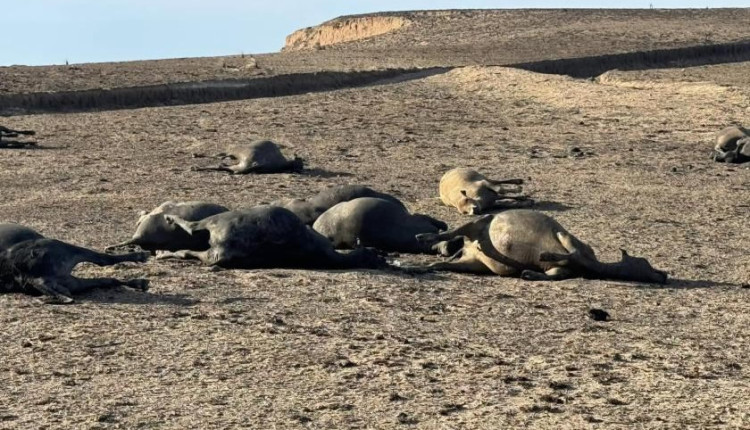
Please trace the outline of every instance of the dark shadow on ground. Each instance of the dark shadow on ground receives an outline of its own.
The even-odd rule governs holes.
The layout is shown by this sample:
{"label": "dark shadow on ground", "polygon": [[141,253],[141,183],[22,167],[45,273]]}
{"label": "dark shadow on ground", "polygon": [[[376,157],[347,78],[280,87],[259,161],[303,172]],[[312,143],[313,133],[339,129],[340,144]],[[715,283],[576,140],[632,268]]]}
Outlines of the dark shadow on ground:
{"label": "dark shadow on ground", "polygon": [[529,208],[542,211],[552,211],[561,212],[573,209],[573,207],[562,203],[551,201],[537,201]]}
{"label": "dark shadow on ground", "polygon": [[737,283],[733,283],[707,280],[691,280],[675,278],[669,278],[667,284],[641,284],[635,285],[639,288],[650,289],[692,289],[705,288],[730,287],[741,288],[741,285]]}
{"label": "dark shadow on ground", "polygon": [[39,145],[35,142],[31,143],[32,142],[2,141],[0,144],[0,150],[35,150],[33,151],[42,150],[58,150],[67,149],[69,146],[43,146]]}
{"label": "dark shadow on ground", "polygon": [[38,149],[37,142],[35,141],[24,141],[6,140],[2,140],[0,143],[0,149]]}
{"label": "dark shadow on ground", "polygon": [[162,305],[185,306],[194,306],[201,301],[185,294],[163,294],[137,291],[129,289],[125,287],[120,287],[107,290],[98,290],[75,296],[76,302],[89,302],[105,304],[123,304],[146,305]]}
{"label": "dark shadow on ground", "polygon": [[482,211],[481,215],[493,214],[498,214],[508,210],[517,209],[529,209],[543,211],[555,211],[559,212],[566,211],[574,208],[565,204],[552,201],[535,201],[533,204],[526,206],[521,205],[504,207],[493,208]]}
{"label": "dark shadow on ground", "polygon": [[354,175],[348,172],[342,172],[330,171],[323,169],[319,168],[315,168],[309,169],[306,168],[299,174],[307,176],[323,178],[344,177],[353,177]]}
{"label": "dark shadow on ground", "polygon": [[624,70],[642,70],[660,68],[681,68],[725,63],[742,62],[750,60],[750,43],[746,41],[728,43],[698,45],[685,47],[592,56],[574,58],[556,59],[506,65],[508,67],[513,67],[539,73],[556,74],[566,75],[579,78],[587,78],[597,76],[609,70],[615,69]]}

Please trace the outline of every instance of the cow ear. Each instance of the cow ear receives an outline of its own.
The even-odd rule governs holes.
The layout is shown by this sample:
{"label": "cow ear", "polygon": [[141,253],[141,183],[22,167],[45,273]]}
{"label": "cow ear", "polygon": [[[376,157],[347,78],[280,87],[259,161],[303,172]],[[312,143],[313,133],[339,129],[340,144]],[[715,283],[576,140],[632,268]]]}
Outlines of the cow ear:
{"label": "cow ear", "polygon": [[467,197],[467,191],[465,189],[461,189],[460,192],[463,196]]}

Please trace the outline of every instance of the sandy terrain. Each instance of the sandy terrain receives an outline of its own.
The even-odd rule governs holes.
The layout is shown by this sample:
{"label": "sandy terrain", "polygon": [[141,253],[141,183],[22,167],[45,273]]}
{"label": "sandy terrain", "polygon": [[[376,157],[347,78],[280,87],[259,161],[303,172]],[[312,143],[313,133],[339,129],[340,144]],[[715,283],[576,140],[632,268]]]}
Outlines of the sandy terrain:
{"label": "sandy terrain", "polygon": [[[615,261],[622,247],[669,272],[673,282],[665,286],[577,279],[558,282],[527,282],[516,279],[454,274],[406,275],[395,271],[214,270],[187,262],[152,261],[109,268],[81,267],[80,274],[149,278],[152,286],[147,294],[120,288],[83,295],[72,307],[42,305],[27,295],[1,295],[0,429],[451,428],[750,428],[750,251],[750,167],[713,163],[708,156],[717,129],[733,123],[747,124],[750,117],[750,62],[714,66],[637,71],[611,71],[595,79],[576,79],[500,67],[471,66],[416,80],[346,90],[234,102],[90,113],[17,116],[1,119],[6,127],[36,129],[41,149],[0,149],[0,221],[21,222],[53,237],[100,249],[130,236],[140,209],[149,209],[168,199],[201,199],[238,208],[285,197],[305,197],[331,184],[361,183],[397,195],[412,209],[458,225],[470,219],[440,205],[436,188],[443,171],[458,165],[472,166],[492,177],[524,177],[537,205],[594,248],[602,260]],[[308,161],[305,173],[233,177],[219,173],[189,171],[192,165],[211,162],[191,154],[219,152],[226,144],[260,137],[272,138]],[[216,65],[216,58],[113,65],[119,74],[95,80],[97,65],[81,66],[81,78],[68,80],[76,88],[225,76],[216,70],[251,76],[277,73],[256,55],[258,67]],[[396,32],[319,51],[287,52],[273,56],[292,70],[344,67],[344,59],[359,58],[370,66],[389,62],[378,50],[431,21],[411,15],[412,23]],[[71,69],[29,68],[11,81],[3,67],[0,82],[6,91],[18,91],[18,84],[58,89]],[[410,57],[412,62],[483,61],[490,57],[461,57],[434,47],[423,57]],[[612,322],[595,322],[587,317],[590,307],[610,311]],[[464,29],[468,13],[439,18]],[[438,257],[390,256],[406,262],[435,261]],[[716,32],[725,42],[737,34]],[[573,21],[565,34],[579,34]]]}
{"label": "sandy terrain", "polygon": [[[443,170],[455,165],[472,165],[493,176],[524,176],[540,206],[593,246],[604,260],[615,260],[619,246],[650,259],[656,267],[669,271],[675,282],[665,287],[580,279],[554,283],[449,274],[406,276],[395,272],[213,271],[193,264],[158,261],[103,270],[87,267],[81,272],[150,277],[153,289],[146,294],[120,289],[86,295],[73,307],[44,306],[21,294],[0,296],[4,337],[0,351],[0,428],[499,428],[524,425],[536,428],[665,428],[750,426],[748,308],[750,268],[746,222],[750,209],[750,168],[710,163],[706,149],[718,127],[748,118],[749,85],[723,83],[721,70],[652,71],[643,86],[633,74],[616,73],[598,82],[499,68],[470,67],[416,81],[353,90],[229,103],[84,114],[26,116],[6,119],[7,126],[36,128],[44,150],[4,150],[0,165],[2,219],[29,224],[48,235],[99,248],[130,235],[137,212],[167,199],[207,199],[239,208],[283,196],[306,196],[329,184],[357,182],[397,194],[413,209],[459,224],[467,219],[437,201],[437,182]],[[273,137],[307,159],[311,170],[304,174],[236,177],[188,171],[194,152],[213,152],[225,144],[259,136]],[[598,323],[587,318],[588,307],[601,307],[612,313],[612,322]],[[573,146],[590,155],[580,158],[566,156]]]}

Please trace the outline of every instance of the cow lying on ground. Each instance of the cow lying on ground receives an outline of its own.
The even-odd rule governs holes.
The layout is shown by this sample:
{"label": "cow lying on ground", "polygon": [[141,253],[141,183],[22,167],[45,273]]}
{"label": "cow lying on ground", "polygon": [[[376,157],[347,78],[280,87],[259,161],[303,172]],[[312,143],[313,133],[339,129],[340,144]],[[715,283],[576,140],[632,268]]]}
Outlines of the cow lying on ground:
{"label": "cow lying on ground", "polygon": [[665,284],[668,276],[665,272],[654,269],[646,259],[629,256],[623,249],[621,262],[605,263],[598,261],[592,249],[567,231],[551,217],[533,210],[509,210],[496,215],[487,215],[452,230],[441,233],[432,233],[417,235],[418,240],[431,244],[460,237],[466,238],[465,246],[452,261],[433,263],[425,269],[480,273],[492,273],[502,276],[519,276],[528,280],[559,280],[578,276],[599,279],[614,279]]}
{"label": "cow lying on ground", "polygon": [[[439,190],[441,201],[447,206],[455,207],[463,214],[475,215],[494,208],[516,208],[529,205],[534,202],[524,195],[508,195],[514,193],[519,193],[523,190],[520,185],[524,181],[520,179],[491,180],[474,170],[466,168],[454,168],[444,174],[440,181]],[[516,185],[513,187],[506,187],[506,185]]]}
{"label": "cow lying on ground", "polygon": [[[101,266],[107,266],[125,262],[145,262],[150,254],[141,252],[119,255],[104,254],[56,240],[44,238],[26,227],[12,228],[5,223],[0,231],[0,243],[13,245],[0,250],[0,292],[17,292],[46,295],[51,302],[62,303],[73,303],[73,295],[95,288],[115,287],[121,285],[144,291],[148,289],[148,280],[136,279],[126,281],[110,278],[83,279],[71,275],[72,269],[81,262],[88,262]],[[18,240],[24,237],[31,237],[25,240]]]}
{"label": "cow lying on ground", "polygon": [[164,259],[168,258],[197,259],[208,265],[214,265],[226,268],[285,268],[333,269],[376,268],[386,266],[384,261],[374,250],[361,248],[347,254],[336,252],[329,240],[302,223],[300,219],[287,209],[268,205],[263,205],[243,210],[224,212],[193,223],[173,215],[165,215],[166,222],[175,224],[192,235],[208,232],[210,248],[204,251],[181,250],[174,252],[163,251],[157,253],[157,258]]}
{"label": "cow lying on ground", "polygon": [[357,185],[345,185],[341,186],[333,186],[321,191],[316,195],[308,199],[283,199],[270,203],[274,206],[283,207],[295,213],[305,224],[312,225],[318,218],[323,213],[338,203],[344,202],[363,197],[373,197],[387,200],[397,205],[406,210],[402,202],[391,195],[373,190],[365,186]]}
{"label": "cow lying on ground", "polygon": [[718,135],[712,156],[712,160],[729,163],[741,163],[750,161],[750,131],[743,127],[733,126],[723,129]]}
{"label": "cow lying on ground", "polygon": [[302,171],[303,167],[303,159],[296,157],[292,160],[287,160],[281,152],[277,144],[269,140],[259,140],[244,144],[233,145],[228,148],[226,153],[219,154],[216,156],[225,159],[232,159],[236,160],[236,164],[225,164],[223,160],[218,166],[204,167],[194,167],[193,170],[198,171],[224,171],[234,174],[296,172]]}
{"label": "cow lying on ground", "polygon": [[434,244],[428,244],[416,240],[416,235],[423,233],[437,233],[447,229],[447,225],[443,222],[426,215],[409,213],[403,206],[388,200],[370,197],[364,197],[337,204],[322,214],[314,223],[313,229],[332,241],[334,247],[352,249],[360,246],[371,247],[385,251],[397,252],[437,254],[448,256],[452,255],[460,249],[463,244],[463,238],[458,238],[450,242],[441,242]]}
{"label": "cow lying on ground", "polygon": [[30,228],[14,223],[0,223],[0,254],[16,244],[28,240],[43,238],[43,235]]}
{"label": "cow lying on ground", "polygon": [[3,141],[3,138],[15,138],[21,135],[31,136],[35,135],[35,131],[31,130],[15,130],[0,126],[0,148],[19,148],[27,146],[32,146],[37,144],[33,141]]}
{"label": "cow lying on ground", "polygon": [[121,246],[136,245],[145,250],[153,251],[160,250],[168,250],[173,251],[185,249],[201,251],[209,248],[208,234],[200,234],[190,235],[180,228],[165,221],[164,215],[174,215],[189,221],[198,221],[216,214],[228,211],[229,209],[220,205],[197,201],[180,202],[168,201],[163,203],[149,213],[141,212],[140,217],[136,225],[136,230],[132,238],[118,244],[107,247],[104,251],[110,251]]}

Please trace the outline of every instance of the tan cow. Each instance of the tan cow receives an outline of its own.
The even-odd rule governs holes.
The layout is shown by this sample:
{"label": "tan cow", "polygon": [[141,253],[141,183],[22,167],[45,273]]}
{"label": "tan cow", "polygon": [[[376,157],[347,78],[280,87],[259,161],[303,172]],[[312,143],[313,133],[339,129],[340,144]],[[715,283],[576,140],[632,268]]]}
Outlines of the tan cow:
{"label": "tan cow", "polygon": [[417,239],[429,245],[462,236],[466,239],[464,247],[451,261],[435,263],[421,269],[481,273],[492,273],[502,276],[520,276],[528,280],[556,280],[580,276],[597,279],[614,279],[665,284],[668,276],[665,272],[654,269],[646,259],[630,256],[622,249],[622,261],[615,263],[603,263],[597,259],[592,248],[571,234],[552,218],[538,211],[518,209],[506,211],[496,215],[486,215],[455,229],[436,234],[432,233],[418,235]]}
{"label": "tan cow", "polygon": [[224,159],[232,159],[236,160],[236,164],[227,164],[222,161],[218,166],[202,167],[194,167],[193,171],[224,171],[234,174],[263,173],[298,172],[302,171],[303,167],[303,159],[296,157],[290,161],[286,159],[275,142],[268,140],[259,140],[244,144],[233,145],[228,148],[226,153],[216,155]]}
{"label": "tan cow", "polygon": [[[445,205],[455,207],[463,214],[476,215],[493,208],[507,208],[527,206],[533,203],[526,195],[507,195],[511,193],[519,193],[523,190],[520,185],[524,181],[520,179],[492,180],[469,168],[454,168],[444,174],[440,181],[439,190],[441,200]],[[513,187],[506,187],[506,185],[516,185]]]}

